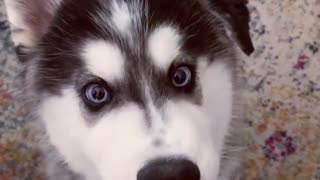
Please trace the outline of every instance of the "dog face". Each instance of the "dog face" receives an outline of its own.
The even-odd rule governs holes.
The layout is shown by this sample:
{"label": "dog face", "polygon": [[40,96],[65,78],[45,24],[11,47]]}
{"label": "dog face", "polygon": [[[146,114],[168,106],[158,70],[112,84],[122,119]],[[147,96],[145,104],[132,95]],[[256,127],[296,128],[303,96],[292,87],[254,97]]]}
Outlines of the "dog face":
{"label": "dog face", "polygon": [[[32,57],[26,61],[25,81],[27,85],[26,92],[33,100],[38,102],[36,114],[44,123],[51,144],[55,147],[72,170],[88,179],[115,180],[148,180],[167,179],[216,180],[220,171],[221,155],[225,137],[228,133],[229,126],[234,114],[234,73],[233,68],[236,58],[233,42],[237,43],[247,55],[253,51],[248,32],[248,17],[245,2],[193,0],[128,0],[54,1],[38,2],[38,0],[26,1],[20,0],[19,4],[25,17],[21,21],[26,34],[20,42],[30,46]],[[240,7],[240,14],[233,10]]]}

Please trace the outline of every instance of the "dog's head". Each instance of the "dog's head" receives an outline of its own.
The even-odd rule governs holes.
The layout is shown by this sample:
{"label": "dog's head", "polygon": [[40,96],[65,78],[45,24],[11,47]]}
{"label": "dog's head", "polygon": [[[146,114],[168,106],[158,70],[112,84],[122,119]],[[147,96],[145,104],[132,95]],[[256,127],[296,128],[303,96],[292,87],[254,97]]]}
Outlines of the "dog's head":
{"label": "dog's head", "polygon": [[20,8],[20,16],[9,16],[12,21],[20,22],[25,34],[16,40],[32,48],[25,66],[26,95],[31,94],[32,100],[37,102],[37,114],[44,122],[50,140],[72,169],[87,178],[98,177],[104,180],[163,180],[168,179],[183,180],[212,180],[216,179],[220,170],[221,153],[231,120],[234,115],[234,79],[233,66],[236,62],[236,43],[248,55],[254,50],[249,36],[249,16],[245,0],[84,0],[20,0],[14,5]]}

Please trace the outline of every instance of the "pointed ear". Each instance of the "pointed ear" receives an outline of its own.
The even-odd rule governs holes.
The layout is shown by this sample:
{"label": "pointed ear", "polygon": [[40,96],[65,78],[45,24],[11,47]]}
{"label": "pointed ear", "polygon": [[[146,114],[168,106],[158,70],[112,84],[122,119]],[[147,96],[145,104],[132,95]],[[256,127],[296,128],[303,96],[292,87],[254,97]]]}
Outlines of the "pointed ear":
{"label": "pointed ear", "polygon": [[6,10],[7,8],[8,19],[11,27],[13,40],[16,45],[21,45],[25,46],[30,47],[34,46],[41,37],[46,33],[58,7],[62,0],[5,0]]}
{"label": "pointed ear", "polygon": [[232,39],[234,39],[239,46],[245,54],[250,55],[254,50],[253,44],[250,37],[249,27],[250,15],[247,6],[247,0],[209,0],[212,9],[219,14],[219,16],[223,19],[225,26],[231,33],[230,35]]}

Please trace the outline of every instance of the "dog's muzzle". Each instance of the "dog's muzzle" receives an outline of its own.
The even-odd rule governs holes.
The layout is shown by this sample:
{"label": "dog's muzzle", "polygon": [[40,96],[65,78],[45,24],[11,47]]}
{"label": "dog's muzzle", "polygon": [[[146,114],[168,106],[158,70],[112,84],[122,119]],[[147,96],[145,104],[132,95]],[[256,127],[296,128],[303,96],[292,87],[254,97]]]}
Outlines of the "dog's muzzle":
{"label": "dog's muzzle", "polygon": [[157,159],[159,160],[154,160],[149,163],[145,166],[139,171],[137,176],[137,180],[200,180],[200,172],[198,167],[192,162],[186,159]]}

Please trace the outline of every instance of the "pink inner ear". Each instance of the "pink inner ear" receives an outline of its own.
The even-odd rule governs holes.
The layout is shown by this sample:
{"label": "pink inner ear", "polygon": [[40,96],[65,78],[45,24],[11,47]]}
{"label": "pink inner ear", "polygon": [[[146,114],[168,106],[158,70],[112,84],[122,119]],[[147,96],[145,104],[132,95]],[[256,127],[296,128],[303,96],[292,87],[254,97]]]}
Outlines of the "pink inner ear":
{"label": "pink inner ear", "polygon": [[18,11],[19,9],[22,13],[22,17],[28,29],[31,33],[31,39],[35,41],[36,41],[40,38],[46,33],[51,22],[54,16],[54,14],[59,5],[61,0],[17,0],[18,6]]}

